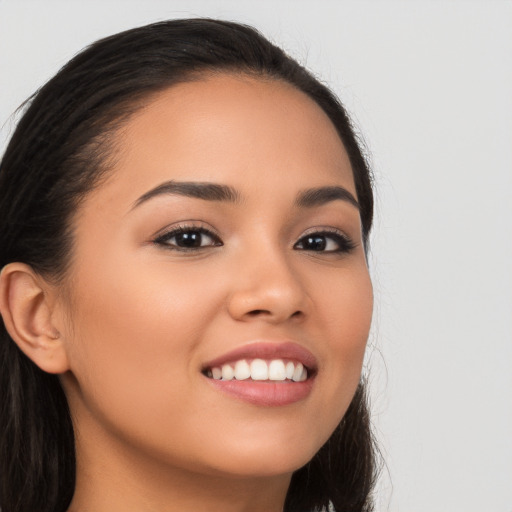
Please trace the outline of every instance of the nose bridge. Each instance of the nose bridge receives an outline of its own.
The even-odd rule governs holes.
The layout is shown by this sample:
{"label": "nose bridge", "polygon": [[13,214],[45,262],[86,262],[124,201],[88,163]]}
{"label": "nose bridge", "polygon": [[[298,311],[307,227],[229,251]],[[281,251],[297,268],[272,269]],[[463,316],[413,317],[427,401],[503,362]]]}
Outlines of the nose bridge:
{"label": "nose bridge", "polygon": [[232,289],[229,304],[229,308],[232,315],[238,319],[262,316],[276,322],[285,320],[293,316],[304,316],[307,302],[307,293],[299,272],[293,267],[293,256],[292,249],[280,246],[278,243],[260,239],[258,249],[248,247],[240,253],[238,263],[235,267],[239,270],[233,275]]}

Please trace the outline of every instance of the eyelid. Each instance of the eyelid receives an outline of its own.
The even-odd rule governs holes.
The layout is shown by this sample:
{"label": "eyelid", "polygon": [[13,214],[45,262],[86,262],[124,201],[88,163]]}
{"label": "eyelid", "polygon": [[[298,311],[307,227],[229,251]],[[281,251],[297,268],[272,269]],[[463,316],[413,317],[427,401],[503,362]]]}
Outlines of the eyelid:
{"label": "eyelid", "polygon": [[308,235],[320,233],[330,233],[337,234],[346,238],[351,238],[343,230],[330,226],[315,226],[305,230],[300,236],[300,238]]}
{"label": "eyelid", "polygon": [[170,224],[160,229],[150,237],[152,242],[167,235],[173,232],[178,232],[181,230],[203,230],[210,233],[214,236],[220,239],[220,235],[214,227],[203,221],[200,220],[190,219],[185,220]]}
{"label": "eyelid", "polygon": [[330,234],[337,235],[344,239],[344,240],[352,242],[352,237],[350,236],[341,229],[330,226],[315,226],[306,230],[300,235],[299,240],[307,236],[315,234]]}

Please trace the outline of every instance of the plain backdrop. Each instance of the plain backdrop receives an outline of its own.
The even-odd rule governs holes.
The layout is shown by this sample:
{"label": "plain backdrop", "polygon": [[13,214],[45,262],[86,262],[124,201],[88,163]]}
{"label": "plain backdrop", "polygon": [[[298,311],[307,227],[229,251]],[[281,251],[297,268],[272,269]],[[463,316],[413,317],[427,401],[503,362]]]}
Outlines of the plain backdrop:
{"label": "plain backdrop", "polygon": [[251,23],[324,79],[335,90],[350,111],[369,148],[375,173],[377,213],[370,260],[376,295],[375,317],[365,370],[371,381],[375,428],[387,463],[378,487],[377,512],[512,512],[512,1],[294,1],[192,0],[98,1],[0,0],[0,153],[17,119],[11,115],[20,104],[82,47],[103,36],[150,22],[174,17],[209,16]]}

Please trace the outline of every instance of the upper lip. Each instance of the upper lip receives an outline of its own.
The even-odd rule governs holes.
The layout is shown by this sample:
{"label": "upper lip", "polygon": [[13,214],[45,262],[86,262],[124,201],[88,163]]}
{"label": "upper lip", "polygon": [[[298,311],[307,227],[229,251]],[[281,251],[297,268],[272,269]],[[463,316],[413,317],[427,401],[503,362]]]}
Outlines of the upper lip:
{"label": "upper lip", "polygon": [[288,341],[283,342],[257,341],[242,345],[207,362],[203,366],[203,370],[215,367],[220,367],[225,364],[243,359],[256,359],[256,358],[268,360],[277,359],[287,359],[300,362],[308,369],[313,370],[317,369],[317,361],[314,355],[307,349],[296,342]]}

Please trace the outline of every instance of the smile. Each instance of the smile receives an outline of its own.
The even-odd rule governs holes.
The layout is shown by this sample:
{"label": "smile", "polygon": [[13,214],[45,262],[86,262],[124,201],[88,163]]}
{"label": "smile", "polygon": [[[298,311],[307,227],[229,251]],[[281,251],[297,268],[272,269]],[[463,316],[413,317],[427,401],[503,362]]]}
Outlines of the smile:
{"label": "smile", "polygon": [[210,362],[203,366],[202,373],[208,379],[208,383],[218,390],[235,398],[255,405],[266,406],[282,406],[294,403],[306,398],[312,390],[317,372],[317,365],[315,357],[308,350],[293,342],[279,343],[266,343],[256,342],[238,348]]}
{"label": "smile", "polygon": [[254,359],[249,362],[245,359],[242,359],[233,364],[225,364],[221,367],[213,367],[206,370],[206,376],[213,379],[227,381],[232,380],[245,381],[243,380],[262,381],[275,381],[279,382],[286,381],[300,382],[305,381],[308,377],[308,371],[301,362],[285,361],[281,359],[275,359],[268,361],[261,359]]}

